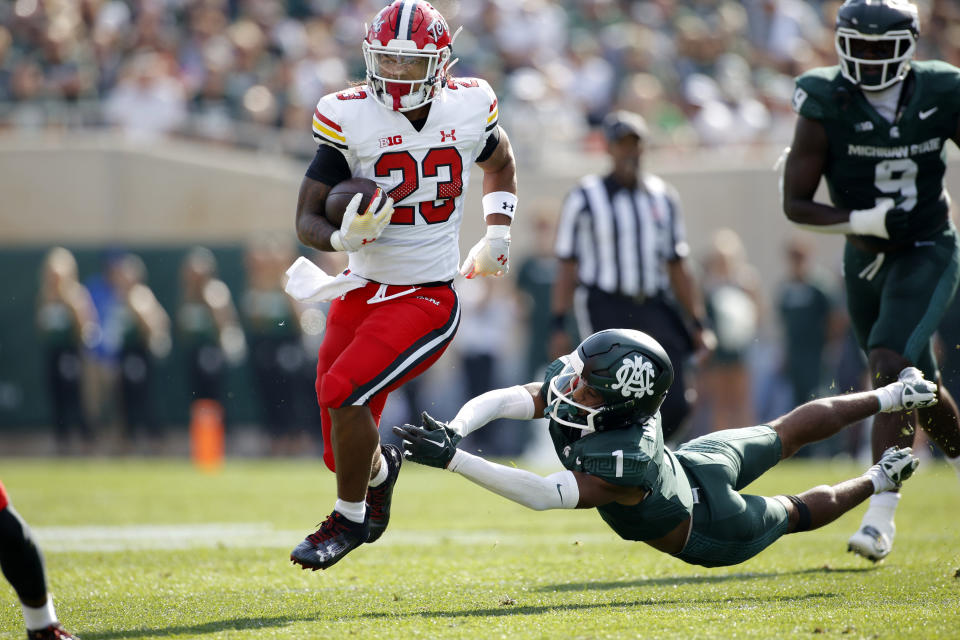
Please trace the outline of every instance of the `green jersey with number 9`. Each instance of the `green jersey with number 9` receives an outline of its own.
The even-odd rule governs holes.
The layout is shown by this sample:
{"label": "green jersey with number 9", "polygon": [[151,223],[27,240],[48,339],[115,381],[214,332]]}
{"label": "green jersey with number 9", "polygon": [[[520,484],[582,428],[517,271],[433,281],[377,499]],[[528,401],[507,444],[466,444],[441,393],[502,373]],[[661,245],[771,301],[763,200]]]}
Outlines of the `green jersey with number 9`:
{"label": "green jersey with number 9", "polygon": [[[653,540],[667,534],[692,514],[693,497],[688,478],[674,454],[664,446],[659,412],[643,423],[625,424],[623,428],[612,428],[592,433],[562,425],[551,418],[549,425],[549,432],[560,461],[566,469],[591,474],[615,485],[643,487],[650,493],[637,505],[625,505],[614,502],[597,508],[602,518],[622,538],[629,540]],[[541,395],[545,403],[550,381],[560,373],[565,363],[557,359],[547,369]]]}
{"label": "green jersey with number 9", "polygon": [[914,61],[905,82],[895,120],[891,123],[879,114],[856,87],[843,77],[838,66],[814,69],[797,78],[792,108],[800,115],[820,122],[825,128],[829,146],[829,154],[824,173],[833,203],[838,207],[854,210],[873,208],[880,199],[893,199],[898,207],[910,214],[911,223],[909,232],[885,242],[875,237],[863,237],[864,241],[879,250],[928,237],[945,227],[949,219],[949,199],[943,185],[947,141],[955,135],[960,114],[960,69],[939,61]]}

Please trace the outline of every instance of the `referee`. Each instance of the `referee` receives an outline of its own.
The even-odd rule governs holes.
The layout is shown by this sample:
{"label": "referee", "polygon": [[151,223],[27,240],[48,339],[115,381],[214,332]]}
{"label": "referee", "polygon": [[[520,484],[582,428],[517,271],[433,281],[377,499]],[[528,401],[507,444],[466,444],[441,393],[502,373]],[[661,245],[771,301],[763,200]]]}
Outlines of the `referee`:
{"label": "referee", "polygon": [[607,328],[634,328],[650,334],[663,345],[675,369],[675,379],[661,409],[664,437],[676,433],[690,411],[683,368],[694,351],[705,357],[713,348],[717,339],[705,325],[704,303],[686,258],[689,252],[677,192],[659,177],[642,171],[641,161],[647,129],[641,115],[617,110],[604,119],[603,128],[613,169],[607,176],[587,175],[566,197],[557,230],[555,250],[559,263],[551,301],[552,316],[550,346],[551,355],[556,358],[573,350],[566,328],[568,316],[572,309],[581,338]]}

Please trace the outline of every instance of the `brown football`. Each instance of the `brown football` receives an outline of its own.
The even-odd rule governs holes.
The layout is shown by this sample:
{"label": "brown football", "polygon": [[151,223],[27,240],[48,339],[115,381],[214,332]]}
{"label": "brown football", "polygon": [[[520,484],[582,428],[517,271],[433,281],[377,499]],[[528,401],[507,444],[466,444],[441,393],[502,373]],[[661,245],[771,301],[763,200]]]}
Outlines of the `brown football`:
{"label": "brown football", "polygon": [[345,210],[347,206],[356,193],[364,194],[357,212],[361,213],[365,211],[378,186],[372,179],[354,177],[343,181],[333,186],[326,199],[325,206],[325,217],[336,228],[340,228]]}

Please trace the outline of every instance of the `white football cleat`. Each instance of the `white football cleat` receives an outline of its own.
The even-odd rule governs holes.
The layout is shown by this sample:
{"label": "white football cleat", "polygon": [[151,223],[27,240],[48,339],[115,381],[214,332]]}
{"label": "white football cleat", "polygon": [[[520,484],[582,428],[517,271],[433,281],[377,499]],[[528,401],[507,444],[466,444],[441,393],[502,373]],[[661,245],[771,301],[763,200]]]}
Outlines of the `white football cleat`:
{"label": "white football cleat", "polygon": [[892,549],[892,537],[870,525],[863,525],[848,539],[848,551],[857,554],[874,562],[878,562],[887,556]]}

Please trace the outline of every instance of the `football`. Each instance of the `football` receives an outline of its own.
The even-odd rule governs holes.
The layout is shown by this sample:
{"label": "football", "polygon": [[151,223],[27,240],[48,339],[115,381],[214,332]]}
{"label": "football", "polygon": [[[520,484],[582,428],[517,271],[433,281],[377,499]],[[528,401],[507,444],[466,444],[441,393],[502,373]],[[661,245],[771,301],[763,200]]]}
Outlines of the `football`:
{"label": "football", "polygon": [[347,206],[356,193],[364,194],[357,211],[362,213],[369,205],[371,199],[379,186],[371,179],[354,177],[343,181],[333,186],[326,199],[324,217],[335,227],[339,229]]}

